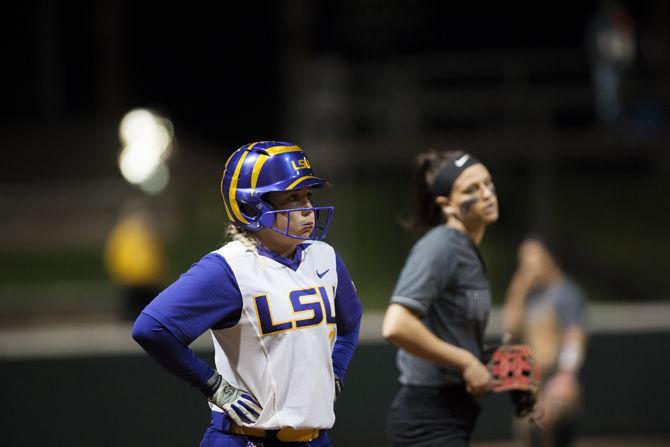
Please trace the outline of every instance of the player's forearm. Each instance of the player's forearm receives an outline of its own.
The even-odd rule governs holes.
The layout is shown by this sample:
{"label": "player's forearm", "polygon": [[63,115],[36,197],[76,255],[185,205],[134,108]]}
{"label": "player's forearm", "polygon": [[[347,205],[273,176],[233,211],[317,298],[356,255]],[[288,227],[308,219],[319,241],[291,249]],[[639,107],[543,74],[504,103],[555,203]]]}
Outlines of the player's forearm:
{"label": "player's forearm", "polygon": [[346,335],[342,335],[338,334],[333,350],[332,355],[333,369],[336,376],[342,381],[344,381],[347,369],[355,351],[359,338],[360,326],[359,324],[356,328]]}
{"label": "player's forearm", "polygon": [[517,272],[513,277],[506,294],[505,301],[502,311],[502,320],[503,330],[512,334],[518,336],[522,330],[523,312],[523,307],[525,298],[532,287],[532,283],[531,278],[526,275],[522,275]]}
{"label": "player's forearm", "polygon": [[517,270],[512,277],[505,297],[505,302],[508,303],[521,305],[526,297],[536,284],[537,279],[532,273],[521,270]]}
{"label": "player's forearm", "polygon": [[451,366],[462,370],[476,359],[473,354],[468,351],[443,341],[429,330],[411,311],[399,304],[391,304],[387,310],[383,325],[383,335],[386,340],[398,347],[418,357],[443,366]]}
{"label": "player's forearm", "polygon": [[502,309],[502,325],[503,331],[509,333],[514,336],[518,336],[522,331],[522,324],[523,308],[521,303],[514,303],[506,302]]}
{"label": "player's forearm", "polygon": [[137,319],[133,328],[132,336],[149,355],[166,369],[193,386],[202,389],[214,373],[212,367],[199,357],[187,346],[180,341],[163,325],[152,317],[142,313]]}

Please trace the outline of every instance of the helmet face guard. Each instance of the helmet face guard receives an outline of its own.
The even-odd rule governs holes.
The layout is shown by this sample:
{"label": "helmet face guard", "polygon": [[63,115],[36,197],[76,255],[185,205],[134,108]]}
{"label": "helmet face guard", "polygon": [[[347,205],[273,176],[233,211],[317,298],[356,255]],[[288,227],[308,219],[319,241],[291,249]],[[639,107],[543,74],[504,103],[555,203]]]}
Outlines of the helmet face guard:
{"label": "helmet face guard", "polygon": [[[334,206],[325,206],[323,207],[301,208],[278,210],[270,210],[263,213],[260,219],[261,227],[269,228],[281,235],[300,240],[322,240],[327,236],[327,232],[334,210]],[[306,211],[314,213],[315,221],[314,226],[310,234],[306,237],[290,233],[291,214],[297,212],[301,213]],[[284,229],[275,226],[276,216],[281,214],[286,216],[286,225]]]}
{"label": "helmet face guard", "polygon": [[[283,210],[275,210],[269,202],[263,199],[263,195],[272,192],[279,192],[321,187],[328,185],[327,181],[315,176],[305,153],[300,147],[288,142],[264,141],[242,146],[231,155],[226,164],[221,183],[221,191],[228,220],[238,227],[256,232],[263,228],[269,228],[285,236],[304,240],[308,239],[321,240],[326,236],[334,207],[318,207]],[[290,234],[291,212],[313,211],[316,221],[312,233],[306,237]],[[283,229],[274,227],[276,214],[285,214],[287,218],[287,226]]]}

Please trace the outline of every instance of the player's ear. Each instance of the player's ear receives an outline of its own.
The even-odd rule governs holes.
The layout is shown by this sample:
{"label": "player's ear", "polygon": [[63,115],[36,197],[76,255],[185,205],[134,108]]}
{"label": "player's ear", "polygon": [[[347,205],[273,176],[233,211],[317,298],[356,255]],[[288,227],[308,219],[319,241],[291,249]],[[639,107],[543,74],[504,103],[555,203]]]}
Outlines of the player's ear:
{"label": "player's ear", "polygon": [[437,196],[435,199],[436,204],[440,207],[444,215],[448,217],[453,215],[455,214],[455,210],[453,207],[449,198],[445,196]]}

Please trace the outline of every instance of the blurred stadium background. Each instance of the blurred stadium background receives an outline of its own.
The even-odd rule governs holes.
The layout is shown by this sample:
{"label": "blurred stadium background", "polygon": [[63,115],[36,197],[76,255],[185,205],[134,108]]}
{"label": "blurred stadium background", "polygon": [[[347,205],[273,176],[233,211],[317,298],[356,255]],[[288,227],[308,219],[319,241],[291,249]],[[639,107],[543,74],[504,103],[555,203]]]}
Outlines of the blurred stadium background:
{"label": "blurred stadium background", "polygon": [[[527,231],[539,231],[555,240],[564,267],[586,291],[590,306],[591,345],[585,371],[586,402],[579,445],[670,445],[669,392],[665,386],[670,344],[670,236],[666,230],[670,209],[670,5],[667,1],[469,3],[387,0],[288,0],[280,2],[187,3],[48,1],[14,2],[2,16],[3,56],[0,111],[0,309],[1,445],[195,445],[208,420],[206,407],[196,393],[161,371],[130,341],[127,303],[123,288],[106,267],[104,253],[112,230],[127,210],[141,208],[150,216],[158,260],[153,287],[168,284],[197,259],[222,243],[225,215],[218,190],[220,173],[229,153],[244,143],[264,139],[291,140],[305,148],[318,172],[335,186],[318,194],[317,201],[337,206],[329,238],[348,264],[366,308],[363,344],[354,362],[332,436],[341,445],[384,445],[384,415],[396,381],[392,349],[379,339],[380,317],[412,239],[398,223],[411,212],[411,159],[425,148],[467,148],[491,167],[501,203],[501,220],[491,227],[482,248],[491,278],[495,301],[499,305],[516,263],[516,244]],[[507,401],[489,398],[476,435],[478,445],[510,445],[510,414]],[[493,338],[500,325],[494,312],[490,333]],[[198,349],[210,356],[207,340],[199,340]]]}

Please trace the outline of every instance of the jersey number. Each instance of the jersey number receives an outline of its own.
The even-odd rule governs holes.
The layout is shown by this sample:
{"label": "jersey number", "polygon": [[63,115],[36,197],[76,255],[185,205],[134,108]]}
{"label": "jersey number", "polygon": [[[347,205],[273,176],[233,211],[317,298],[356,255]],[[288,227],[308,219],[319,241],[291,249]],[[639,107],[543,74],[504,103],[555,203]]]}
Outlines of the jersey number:
{"label": "jersey number", "polygon": [[286,321],[277,321],[273,318],[267,295],[259,295],[254,297],[255,304],[260,328],[262,335],[269,335],[278,332],[314,326],[323,323],[325,317],[326,324],[335,324],[336,320],[331,309],[329,298],[324,287],[319,287],[317,293],[317,289],[311,288],[293,291],[289,293],[289,298],[293,311],[296,318]]}

